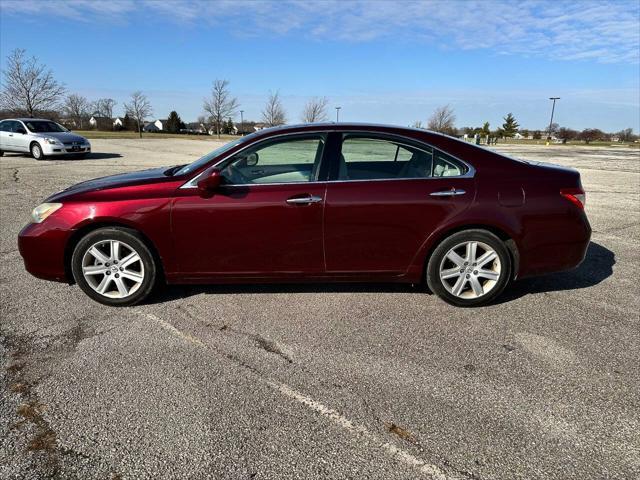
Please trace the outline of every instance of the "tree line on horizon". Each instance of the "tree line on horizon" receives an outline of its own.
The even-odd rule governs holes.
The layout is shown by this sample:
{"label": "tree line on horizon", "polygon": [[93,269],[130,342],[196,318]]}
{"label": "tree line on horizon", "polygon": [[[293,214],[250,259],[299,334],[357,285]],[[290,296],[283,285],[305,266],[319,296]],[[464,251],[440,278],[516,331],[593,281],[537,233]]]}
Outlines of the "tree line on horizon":
{"label": "tree line on horizon", "polygon": [[[54,79],[53,73],[34,57],[26,58],[26,50],[16,49],[9,55],[3,72],[4,84],[0,96],[0,118],[20,115],[32,117],[38,115],[57,120],[64,118],[71,121],[81,129],[86,127],[90,117],[113,120],[116,101],[110,98],[102,98],[92,101],[81,95],[67,92],[65,87]],[[455,127],[455,110],[449,105],[437,107],[424,126],[421,120],[414,122],[411,126],[454,136],[483,137],[487,142],[499,138],[511,138],[519,134],[527,138],[539,139],[554,137],[566,142],[572,140],[581,140],[587,143],[599,140],[609,140],[615,135],[621,141],[627,142],[639,139],[630,127],[614,134],[606,133],[596,128],[589,128],[579,131],[552,123],[549,128],[536,130],[522,129],[512,113],[506,114],[503,125],[492,130],[488,121],[479,127]],[[231,94],[228,80],[217,79],[213,81],[211,95],[203,99],[203,115],[199,116],[195,124],[219,135],[238,131],[232,119],[241,108],[238,99]],[[140,137],[146,120],[154,113],[151,103],[142,91],[134,91],[124,106],[124,113],[121,129],[138,131]],[[287,124],[288,117],[278,91],[270,91],[261,115],[262,126],[271,127]],[[301,116],[302,123],[324,122],[328,120],[327,108],[330,101],[325,97],[312,97],[304,106]],[[193,124],[185,124],[176,111],[172,111],[167,118],[165,131],[172,133],[191,132]],[[96,127],[102,129],[113,129],[113,125],[102,124]],[[258,125],[255,121],[245,120],[246,126]]]}
{"label": "tree line on horizon", "polygon": [[488,121],[484,122],[481,127],[465,127],[459,128],[455,126],[455,113],[449,104],[436,109],[425,125],[420,121],[414,122],[411,127],[425,129],[453,136],[480,137],[488,143],[493,139],[506,138],[512,138],[519,134],[526,138],[537,140],[555,138],[561,140],[564,144],[568,141],[577,140],[583,141],[587,144],[599,140],[609,141],[616,136],[620,142],[632,142],[638,139],[631,127],[615,133],[608,133],[596,128],[587,128],[580,131],[565,127],[561,127],[556,123],[552,123],[547,128],[533,130],[521,128],[512,112],[503,117],[504,123],[499,127],[492,130]]}

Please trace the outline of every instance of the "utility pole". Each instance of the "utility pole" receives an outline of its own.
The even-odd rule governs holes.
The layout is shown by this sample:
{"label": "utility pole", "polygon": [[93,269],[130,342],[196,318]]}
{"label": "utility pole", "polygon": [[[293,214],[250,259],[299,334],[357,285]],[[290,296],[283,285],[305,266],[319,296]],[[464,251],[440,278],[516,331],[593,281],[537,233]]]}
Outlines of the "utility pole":
{"label": "utility pole", "polygon": [[550,100],[552,100],[552,108],[550,121],[548,131],[547,144],[548,146],[550,139],[551,141],[551,131],[553,120],[554,113],[556,100],[560,100],[560,97],[549,97]]}
{"label": "utility pole", "polygon": [[336,112],[336,123],[340,122],[339,121],[339,112],[341,108],[341,106],[337,106],[336,108],[335,106]]}
{"label": "utility pole", "polygon": [[244,136],[243,117],[244,110],[240,110],[241,118],[241,136]]}

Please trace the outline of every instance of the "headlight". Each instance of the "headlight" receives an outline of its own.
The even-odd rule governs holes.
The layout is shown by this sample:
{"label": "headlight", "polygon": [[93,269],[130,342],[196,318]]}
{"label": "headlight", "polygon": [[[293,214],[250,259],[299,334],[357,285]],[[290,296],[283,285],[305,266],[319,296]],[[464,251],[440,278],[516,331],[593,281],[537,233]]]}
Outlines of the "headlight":
{"label": "headlight", "polygon": [[46,137],[44,139],[45,143],[51,144],[55,144],[57,145],[62,143],[57,139],[55,138]]}
{"label": "headlight", "polygon": [[32,218],[35,223],[40,223],[53,213],[62,207],[62,203],[44,203],[34,208],[32,214]]}

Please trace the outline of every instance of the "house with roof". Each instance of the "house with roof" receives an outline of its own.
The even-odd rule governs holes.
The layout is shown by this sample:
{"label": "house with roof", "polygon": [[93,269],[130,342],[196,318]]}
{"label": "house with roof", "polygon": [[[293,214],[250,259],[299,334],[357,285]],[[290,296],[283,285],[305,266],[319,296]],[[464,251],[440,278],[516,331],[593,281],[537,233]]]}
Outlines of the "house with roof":
{"label": "house with roof", "polygon": [[143,131],[148,132],[157,132],[166,131],[167,124],[167,120],[165,119],[159,119],[154,121],[146,123],[144,127],[143,126]]}
{"label": "house with roof", "polygon": [[104,116],[92,115],[89,120],[89,124],[90,128],[94,129],[103,130],[113,130],[113,119]]}

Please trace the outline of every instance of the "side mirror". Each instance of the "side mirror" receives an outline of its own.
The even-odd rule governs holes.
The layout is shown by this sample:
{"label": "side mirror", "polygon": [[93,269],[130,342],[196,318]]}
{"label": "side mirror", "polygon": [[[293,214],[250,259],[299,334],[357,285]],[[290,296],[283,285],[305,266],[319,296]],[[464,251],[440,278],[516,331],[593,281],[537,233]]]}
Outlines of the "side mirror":
{"label": "side mirror", "polygon": [[258,162],[259,158],[258,153],[254,152],[249,154],[248,154],[246,158],[245,163],[247,166],[254,166],[258,164]]}
{"label": "side mirror", "polygon": [[215,169],[210,171],[209,175],[206,176],[197,183],[197,187],[200,193],[205,195],[209,195],[213,193],[221,184],[224,178],[220,171],[220,170]]}
{"label": "side mirror", "polygon": [[23,134],[23,135],[27,133],[25,129],[23,128],[18,128],[16,131],[16,133]]}

